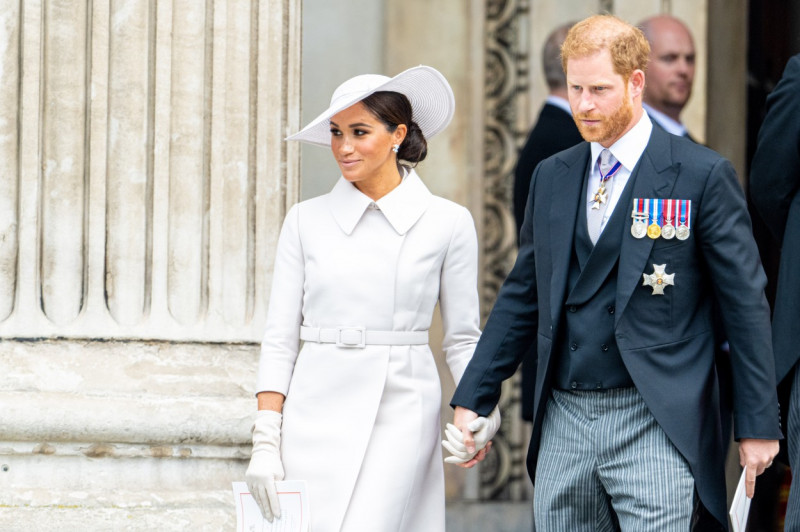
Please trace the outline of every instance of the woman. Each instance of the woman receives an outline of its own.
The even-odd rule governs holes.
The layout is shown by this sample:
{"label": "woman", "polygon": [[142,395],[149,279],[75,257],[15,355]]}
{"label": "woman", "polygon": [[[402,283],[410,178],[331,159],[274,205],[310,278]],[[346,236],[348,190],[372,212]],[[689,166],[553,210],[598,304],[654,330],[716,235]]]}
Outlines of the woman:
{"label": "woman", "polygon": [[441,389],[433,357],[428,344],[428,331],[436,303],[440,304],[444,333],[443,347],[451,373],[458,383],[480,334],[477,286],[477,243],[473,220],[465,208],[431,194],[412,167],[426,157],[428,139],[443,129],[453,117],[454,99],[450,86],[438,71],[421,65],[393,77],[362,75],[346,81],[334,91],[330,107],[291,139],[330,147],[343,175],[330,193],[298,204],[288,211],[278,244],[267,325],[261,352],[257,388],[259,410],[253,428],[253,453],[246,477],[251,491],[268,519],[280,514],[273,481],[285,478],[308,481],[312,531],[444,531],[445,525],[444,479],[439,445]]}

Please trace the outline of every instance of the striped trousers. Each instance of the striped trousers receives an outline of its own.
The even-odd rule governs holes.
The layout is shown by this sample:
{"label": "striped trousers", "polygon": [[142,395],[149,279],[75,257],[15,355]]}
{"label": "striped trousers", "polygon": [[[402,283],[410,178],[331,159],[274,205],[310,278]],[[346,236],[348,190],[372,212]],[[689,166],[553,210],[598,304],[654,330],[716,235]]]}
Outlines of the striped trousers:
{"label": "striped trousers", "polygon": [[694,507],[694,481],[687,462],[673,445],[655,420],[635,387],[600,391],[569,391],[553,390],[546,409],[535,477],[534,498],[534,518],[536,532],[588,532],[621,530],[625,532],[686,532],[690,530]]}
{"label": "striped trousers", "polygon": [[795,532],[800,531],[800,472],[800,436],[800,371],[795,367],[790,397],[787,432],[788,457],[793,474],[784,523],[784,530],[788,532]]}

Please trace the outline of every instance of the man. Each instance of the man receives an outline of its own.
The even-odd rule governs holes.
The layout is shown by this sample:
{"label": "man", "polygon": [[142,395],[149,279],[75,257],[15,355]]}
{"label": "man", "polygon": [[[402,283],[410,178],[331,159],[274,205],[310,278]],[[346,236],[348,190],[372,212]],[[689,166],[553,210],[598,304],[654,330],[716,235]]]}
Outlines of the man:
{"label": "man", "polygon": [[668,15],[657,15],[644,20],[638,25],[649,42],[651,49],[643,98],[645,110],[654,121],[670,133],[691,138],[685,126],[681,121],[680,114],[690,98],[695,72],[695,50],[692,36],[683,22],[676,18]]}
{"label": "man", "polygon": [[[790,465],[795,472],[800,470],[800,375],[796,370],[800,352],[797,347],[800,343],[800,307],[797,302],[800,291],[800,277],[797,265],[800,258],[800,195],[800,153],[798,149],[800,138],[800,54],[789,60],[781,79],[767,99],[767,112],[759,133],[757,147],[751,166],[750,189],[752,202],[781,247],[781,253],[773,320],[773,332],[776,378],[778,384],[789,376],[792,380],[790,395],[787,439]],[[790,490],[785,520],[785,530],[800,530],[800,488],[795,480],[799,475],[795,473]]]}
{"label": "man", "polygon": [[[714,360],[712,300],[718,297],[732,350],[736,438],[740,440],[740,459],[747,468],[747,494],[753,496],[756,476],[769,466],[778,449],[780,433],[765,283],[742,192],[731,164],[710,150],[654,127],[641,105],[649,47],[640,30],[610,15],[598,15],[577,23],[561,46],[570,106],[585,142],[543,161],[533,175],[517,262],[503,285],[479,343],[451,402],[468,453],[476,452],[471,431],[498,403],[502,381],[513,374],[527,345],[536,339],[538,359],[534,398],[534,423],[527,464],[535,487],[534,513],[537,532],[568,530],[689,531],[696,501],[706,507],[722,530],[727,528],[723,443]],[[484,457],[485,449],[461,465],[469,467]]]}
{"label": "man", "polygon": [[[514,213],[518,235],[521,228],[532,175],[536,166],[547,157],[581,142],[582,138],[573,120],[567,99],[566,80],[561,64],[560,48],[573,21],[555,28],[547,37],[542,54],[543,70],[549,92],[538,118],[521,152],[515,169],[514,192]],[[533,410],[533,386],[535,373],[536,355],[535,345],[532,345],[522,364],[522,396],[521,415],[524,420],[532,422]]]}

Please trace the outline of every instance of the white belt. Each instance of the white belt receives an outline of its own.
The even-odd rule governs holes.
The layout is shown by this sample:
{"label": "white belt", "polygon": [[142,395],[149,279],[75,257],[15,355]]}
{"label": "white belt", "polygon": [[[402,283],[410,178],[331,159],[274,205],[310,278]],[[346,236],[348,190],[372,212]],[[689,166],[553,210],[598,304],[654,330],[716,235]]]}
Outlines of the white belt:
{"label": "white belt", "polygon": [[428,331],[383,331],[367,330],[363,327],[349,327],[321,328],[300,326],[300,340],[321,343],[333,343],[340,347],[362,348],[366,345],[423,345],[428,343]]}

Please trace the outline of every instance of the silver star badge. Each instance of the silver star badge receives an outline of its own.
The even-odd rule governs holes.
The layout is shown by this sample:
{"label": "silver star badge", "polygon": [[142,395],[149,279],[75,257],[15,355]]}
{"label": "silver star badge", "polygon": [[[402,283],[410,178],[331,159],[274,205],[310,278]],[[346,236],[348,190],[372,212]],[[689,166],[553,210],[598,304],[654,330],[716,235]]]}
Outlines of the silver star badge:
{"label": "silver star badge", "polygon": [[668,285],[674,285],[674,273],[670,274],[666,274],[665,271],[666,264],[660,265],[653,264],[654,273],[650,274],[643,273],[643,286],[649,286],[653,288],[652,295],[664,295],[664,288]]}

